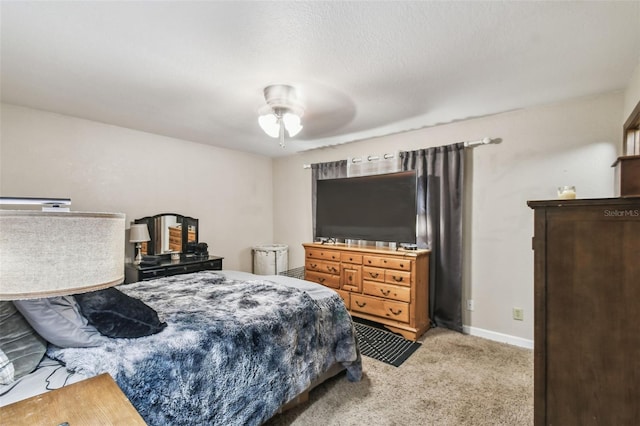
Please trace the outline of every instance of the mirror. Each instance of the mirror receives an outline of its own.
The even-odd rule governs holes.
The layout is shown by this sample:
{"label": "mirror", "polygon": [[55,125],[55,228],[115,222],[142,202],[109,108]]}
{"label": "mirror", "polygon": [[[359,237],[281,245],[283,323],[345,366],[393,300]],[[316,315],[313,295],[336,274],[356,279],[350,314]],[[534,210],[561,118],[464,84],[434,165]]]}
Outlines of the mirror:
{"label": "mirror", "polygon": [[142,255],[158,255],[175,252],[188,253],[192,251],[191,247],[196,244],[188,245],[190,243],[198,243],[198,219],[173,213],[166,213],[137,219],[133,223],[143,223],[147,224],[151,240],[146,243],[142,243],[141,251]]}

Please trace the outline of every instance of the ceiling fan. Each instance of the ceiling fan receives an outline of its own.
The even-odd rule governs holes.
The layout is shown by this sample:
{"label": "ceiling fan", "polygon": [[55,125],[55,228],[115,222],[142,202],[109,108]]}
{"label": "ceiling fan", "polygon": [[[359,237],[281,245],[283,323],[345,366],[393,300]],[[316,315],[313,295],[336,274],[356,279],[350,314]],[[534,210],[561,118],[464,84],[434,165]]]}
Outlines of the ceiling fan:
{"label": "ceiling fan", "polygon": [[280,146],[284,148],[285,132],[290,137],[295,137],[302,129],[301,118],[304,114],[304,109],[298,97],[296,89],[291,85],[268,85],[264,90],[264,95],[267,105],[260,109],[258,122],[260,126],[267,135],[279,139]]}

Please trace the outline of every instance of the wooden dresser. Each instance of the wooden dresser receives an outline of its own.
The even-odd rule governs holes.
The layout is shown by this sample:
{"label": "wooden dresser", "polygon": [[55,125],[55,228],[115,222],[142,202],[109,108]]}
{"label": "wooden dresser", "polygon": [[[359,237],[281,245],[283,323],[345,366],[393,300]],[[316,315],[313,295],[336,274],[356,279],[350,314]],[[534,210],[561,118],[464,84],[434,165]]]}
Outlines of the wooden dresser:
{"label": "wooden dresser", "polygon": [[213,256],[208,256],[204,258],[196,257],[181,256],[180,261],[173,261],[167,258],[157,263],[136,265],[132,263],[125,264],[125,284],[154,279],[162,277],[211,270],[222,270],[223,257]]}
{"label": "wooden dresser", "polygon": [[340,294],[352,316],[362,318],[383,324],[392,331],[399,333],[408,339],[416,340],[429,328],[428,305],[429,250],[412,251],[370,247],[339,245],[314,244],[303,244],[305,251],[305,279],[333,288]]}
{"label": "wooden dresser", "polygon": [[615,198],[611,199],[531,201],[527,204],[535,210],[533,243],[535,264],[534,377],[534,425],[638,425],[640,417],[640,198]]}

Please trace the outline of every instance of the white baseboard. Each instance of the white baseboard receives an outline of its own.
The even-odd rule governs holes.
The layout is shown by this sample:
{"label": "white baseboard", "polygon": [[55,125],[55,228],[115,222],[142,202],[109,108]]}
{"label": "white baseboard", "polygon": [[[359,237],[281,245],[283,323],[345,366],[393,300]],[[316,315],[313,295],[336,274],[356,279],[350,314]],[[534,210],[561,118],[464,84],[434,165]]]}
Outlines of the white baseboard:
{"label": "white baseboard", "polygon": [[470,335],[479,337],[499,342],[513,345],[529,349],[533,349],[534,345],[534,341],[532,340],[522,338],[505,334],[470,326],[463,325],[463,332]]}

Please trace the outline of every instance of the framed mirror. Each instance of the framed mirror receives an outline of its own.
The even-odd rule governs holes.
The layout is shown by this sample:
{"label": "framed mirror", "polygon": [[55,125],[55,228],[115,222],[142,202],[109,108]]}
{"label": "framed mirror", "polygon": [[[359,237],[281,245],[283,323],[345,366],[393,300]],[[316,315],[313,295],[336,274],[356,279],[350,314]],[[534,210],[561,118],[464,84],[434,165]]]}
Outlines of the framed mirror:
{"label": "framed mirror", "polygon": [[[148,229],[151,240],[142,244],[141,251],[142,255],[159,255],[180,252],[185,254],[194,251],[189,248],[198,243],[198,219],[173,213],[165,213],[146,217],[134,220],[134,223],[146,224]],[[190,246],[189,243],[195,243]]]}

